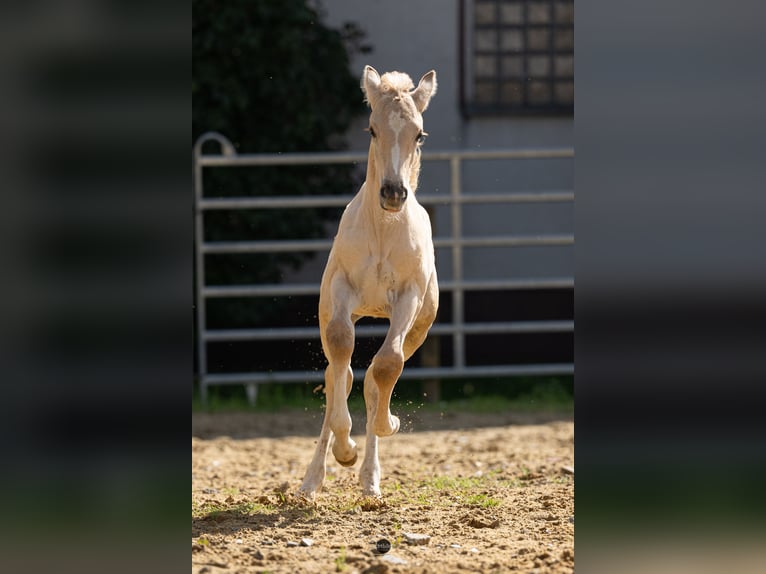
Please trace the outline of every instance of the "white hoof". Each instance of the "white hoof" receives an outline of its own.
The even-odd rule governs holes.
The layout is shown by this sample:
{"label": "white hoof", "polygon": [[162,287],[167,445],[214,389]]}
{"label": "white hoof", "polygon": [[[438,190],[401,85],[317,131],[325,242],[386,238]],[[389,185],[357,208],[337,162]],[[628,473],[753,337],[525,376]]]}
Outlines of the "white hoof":
{"label": "white hoof", "polygon": [[313,503],[315,501],[317,490],[304,490],[302,486],[300,489],[296,491],[295,495],[298,500],[302,500]]}
{"label": "white hoof", "polygon": [[378,485],[371,485],[367,486],[363,486],[362,492],[365,497],[381,498],[382,494],[380,489]]}
{"label": "white hoof", "polygon": [[316,494],[321,490],[324,476],[322,476],[319,480],[315,477],[306,476],[302,484],[297,492],[298,496],[313,501]]}

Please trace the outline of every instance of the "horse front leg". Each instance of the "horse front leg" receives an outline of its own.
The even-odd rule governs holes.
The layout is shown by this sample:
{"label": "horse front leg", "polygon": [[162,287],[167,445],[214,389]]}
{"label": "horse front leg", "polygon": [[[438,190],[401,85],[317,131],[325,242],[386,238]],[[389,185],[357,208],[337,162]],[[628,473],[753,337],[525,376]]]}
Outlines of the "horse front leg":
{"label": "horse front leg", "polygon": [[353,385],[353,374],[351,368],[351,358],[354,346],[354,328],[352,313],[355,306],[356,295],[344,276],[336,275],[333,279],[330,286],[332,297],[332,316],[322,334],[324,350],[329,362],[328,369],[329,376],[326,377],[328,424],[335,437],[335,441],[332,447],[333,455],[341,466],[353,466],[357,459],[356,443],[350,438],[352,422],[347,403],[347,399]]}
{"label": "horse front leg", "polygon": [[354,337],[353,322],[357,317],[350,316],[354,303],[353,294],[343,276],[328,274],[328,283],[322,285],[319,314],[320,331],[324,353],[329,363],[325,371],[325,384],[326,406],[322,427],[314,454],[306,472],[299,494],[311,499],[320,490],[326,474],[326,456],[334,433],[333,453],[340,464],[346,466],[352,466],[357,461],[356,446],[350,438],[351,420],[346,401],[353,385],[353,375],[350,365],[350,361]]}
{"label": "horse front leg", "polygon": [[380,485],[381,471],[378,452],[378,437],[388,436],[397,432],[400,426],[399,418],[390,413],[390,400],[393,389],[403,369],[405,357],[404,348],[406,337],[414,322],[422,302],[415,291],[408,291],[399,297],[393,309],[389,330],[381,349],[376,354],[366,373],[364,383],[364,394],[367,415],[366,434],[366,444],[363,463],[360,469],[359,479],[364,495],[377,497],[381,495]]}
{"label": "horse front leg", "polygon": [[[335,387],[333,373],[329,365],[325,372],[325,388],[327,404],[322,426],[316,448],[312,459],[305,474],[303,482],[299,490],[299,494],[312,500],[316,493],[320,490],[326,475],[326,459],[332,432],[331,423],[335,393]],[[349,367],[345,392],[346,398],[350,393],[353,381],[353,375]],[[353,450],[353,461],[356,462],[356,454]],[[352,449],[355,445],[350,440]],[[338,461],[345,466],[349,465]]]}
{"label": "horse front leg", "polygon": [[405,340],[414,322],[422,303],[422,299],[414,288],[401,293],[393,305],[389,329],[383,344],[374,357],[370,367],[372,378],[377,389],[377,398],[374,410],[373,429],[376,435],[380,437],[392,435],[398,431],[400,425],[399,418],[390,414],[390,399],[395,385],[403,369],[405,359],[404,348]]}

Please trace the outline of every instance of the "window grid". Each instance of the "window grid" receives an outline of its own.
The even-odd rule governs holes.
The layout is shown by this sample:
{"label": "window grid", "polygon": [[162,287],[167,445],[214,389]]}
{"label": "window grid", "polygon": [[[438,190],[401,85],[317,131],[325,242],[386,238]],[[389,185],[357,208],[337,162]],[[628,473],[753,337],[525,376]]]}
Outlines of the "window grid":
{"label": "window grid", "polygon": [[462,12],[463,19],[462,52],[464,60],[463,71],[463,110],[467,115],[548,113],[572,114],[574,105],[573,34],[573,0],[464,0]]}

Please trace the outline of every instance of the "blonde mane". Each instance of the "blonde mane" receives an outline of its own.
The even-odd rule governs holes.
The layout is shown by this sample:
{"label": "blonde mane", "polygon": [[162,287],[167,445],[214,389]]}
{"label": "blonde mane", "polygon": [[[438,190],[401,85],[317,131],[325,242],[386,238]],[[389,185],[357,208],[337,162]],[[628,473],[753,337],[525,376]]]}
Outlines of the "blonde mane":
{"label": "blonde mane", "polygon": [[[415,88],[413,81],[406,73],[395,71],[391,71],[383,74],[380,78],[380,95],[385,96],[392,96],[394,100],[400,100],[402,96],[407,94]],[[369,103],[369,98],[364,99]]]}
{"label": "blonde mane", "polygon": [[404,92],[408,92],[414,89],[414,84],[410,76],[405,73],[395,71],[384,73],[381,77],[381,90],[384,92],[394,92],[398,95]]}

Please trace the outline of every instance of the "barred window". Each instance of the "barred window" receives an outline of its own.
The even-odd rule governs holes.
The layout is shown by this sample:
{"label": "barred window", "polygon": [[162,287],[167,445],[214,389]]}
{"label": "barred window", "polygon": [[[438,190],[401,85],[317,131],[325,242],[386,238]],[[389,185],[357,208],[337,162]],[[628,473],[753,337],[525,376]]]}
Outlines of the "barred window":
{"label": "barred window", "polygon": [[464,115],[520,115],[537,112],[542,113],[572,114],[574,106],[574,0],[462,0],[461,5],[461,48],[462,56],[461,77],[461,101]]}

